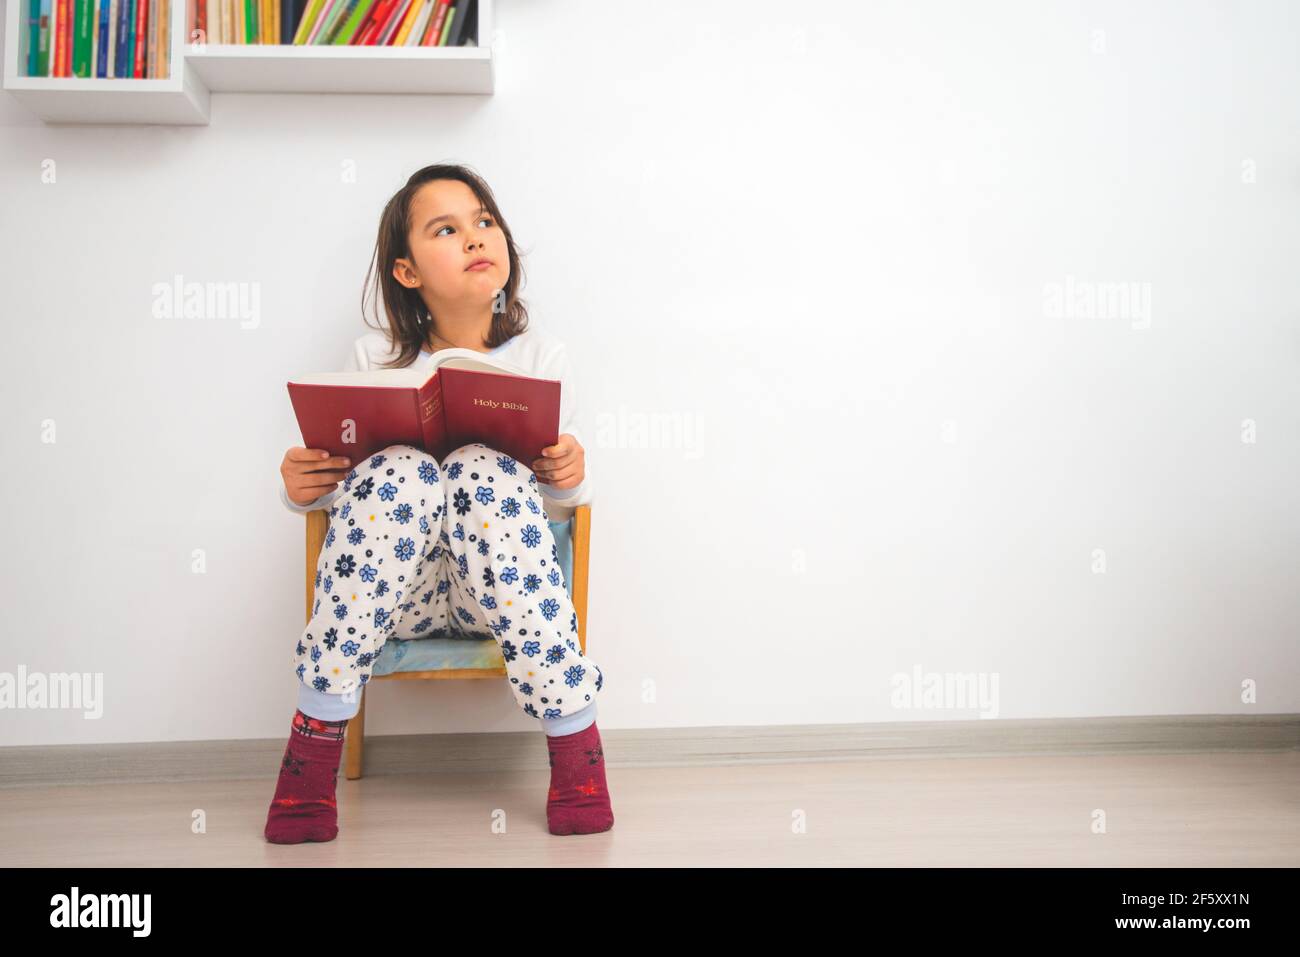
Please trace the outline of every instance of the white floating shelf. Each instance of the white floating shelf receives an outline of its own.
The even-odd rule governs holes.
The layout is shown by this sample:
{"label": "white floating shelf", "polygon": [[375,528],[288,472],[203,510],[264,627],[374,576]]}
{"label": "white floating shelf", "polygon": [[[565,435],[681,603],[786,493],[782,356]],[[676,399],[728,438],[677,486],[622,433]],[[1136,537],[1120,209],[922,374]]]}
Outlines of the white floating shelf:
{"label": "white floating shelf", "polygon": [[[495,91],[492,34],[492,0],[477,0],[479,46],[447,47],[409,47],[330,45],[268,45],[202,44],[185,42],[186,18],[174,17],[171,25],[172,77],[164,80],[25,76],[29,30],[24,28],[23,15],[28,0],[7,0],[3,87],[50,124],[133,124],[204,125],[210,121],[209,93],[392,94],[491,94]],[[186,7],[182,0],[174,0],[174,10]]]}
{"label": "white floating shelf", "polygon": [[302,45],[282,46],[215,44],[189,47],[185,58],[211,92],[352,93],[381,94],[491,94],[493,90],[493,68],[491,47],[389,47]]}

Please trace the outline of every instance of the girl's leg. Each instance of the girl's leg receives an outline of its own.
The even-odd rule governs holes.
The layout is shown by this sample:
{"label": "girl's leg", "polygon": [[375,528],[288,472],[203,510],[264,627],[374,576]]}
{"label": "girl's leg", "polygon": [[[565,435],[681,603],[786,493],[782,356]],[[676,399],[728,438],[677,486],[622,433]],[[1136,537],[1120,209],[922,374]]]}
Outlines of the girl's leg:
{"label": "girl's leg", "polygon": [[387,448],[350,471],[330,512],[330,525],[318,562],[313,615],[295,649],[296,671],[300,679],[299,700],[264,833],[269,842],[331,841],[337,834],[336,783],[346,724],[359,711],[361,691],[370,678],[374,659],[411,603],[403,596],[422,588],[425,580],[440,565],[430,546],[437,541],[445,508],[437,462],[421,450],[401,445]]}
{"label": "girl's leg", "polygon": [[[294,650],[295,669],[304,689],[301,701],[333,714],[355,715],[362,687],[370,680],[373,662],[418,589],[437,562],[431,553],[438,540],[446,504],[436,459],[413,446],[393,445],[358,464],[348,475],[330,512],[330,524],[318,562],[313,614]],[[356,700],[330,701],[345,695]]]}
{"label": "girl's leg", "polygon": [[533,471],[518,461],[479,442],[450,451],[441,465],[446,492],[448,541],[452,571],[450,602],[455,625],[471,632],[491,632],[501,648],[512,692],[521,708],[530,716],[548,720],[564,719],[592,706],[603,682],[600,668],[583,653],[578,641],[577,616],[567,591]]}
{"label": "girl's leg", "polygon": [[534,473],[528,466],[483,444],[474,443],[450,452],[443,461],[451,569],[449,598],[455,623],[471,631],[490,629],[501,648],[512,693],[525,712],[542,720],[552,771],[547,806],[548,829],[555,834],[581,834],[609,830],[613,824],[601,742],[595,720],[596,697],[604,681],[599,667],[584,654],[578,640],[577,614],[568,595]]}

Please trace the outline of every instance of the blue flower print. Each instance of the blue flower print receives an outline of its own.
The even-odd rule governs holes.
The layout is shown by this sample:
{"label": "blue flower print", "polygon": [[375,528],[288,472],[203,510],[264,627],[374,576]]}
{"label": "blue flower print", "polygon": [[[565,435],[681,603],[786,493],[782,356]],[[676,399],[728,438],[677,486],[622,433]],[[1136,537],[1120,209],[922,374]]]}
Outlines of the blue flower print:
{"label": "blue flower print", "polygon": [[539,717],[538,713],[532,702],[527,702],[523,710],[530,717],[536,718]]}
{"label": "blue flower print", "polygon": [[333,577],[327,575],[324,580],[323,587],[324,592],[328,594],[331,592],[333,584]]}
{"label": "blue flower print", "polygon": [[489,549],[489,545],[486,539],[480,539],[477,546],[478,555],[487,556]]}
{"label": "blue flower print", "polygon": [[351,512],[352,507],[351,503],[345,503],[339,513],[339,517],[343,519],[347,519]]}
{"label": "blue flower print", "polygon": [[508,518],[519,516],[521,510],[518,501],[512,497],[507,497],[502,502],[500,508],[502,515]]}
{"label": "blue flower print", "polygon": [[318,662],[322,654],[319,645],[313,645],[311,649],[310,655],[312,662]]}
{"label": "blue flower print", "polygon": [[553,619],[560,610],[560,606],[558,602],[548,597],[541,602],[540,609],[545,618],[549,621]]}
{"label": "blue flower print", "polygon": [[486,565],[483,570],[482,579],[485,587],[489,588],[493,588],[495,584],[495,577],[491,567]]}
{"label": "blue flower print", "polygon": [[327,650],[333,650],[338,640],[338,634],[336,628],[329,628],[326,632],[321,642]]}
{"label": "blue flower print", "polygon": [[317,691],[324,692],[329,688],[330,684],[329,680],[323,676],[318,676],[313,679],[313,686]]}
{"label": "blue flower print", "polygon": [[446,468],[448,478],[455,480],[459,478],[463,470],[463,463],[455,462]]}
{"label": "blue flower print", "polygon": [[561,645],[557,644],[548,649],[546,657],[547,662],[552,664],[557,663],[563,660],[565,656],[565,648]]}
{"label": "blue flower print", "polygon": [[517,657],[516,648],[513,643],[504,639],[501,643],[501,649],[504,662],[514,661]]}
{"label": "blue flower print", "polygon": [[501,571],[500,580],[506,584],[513,584],[519,577],[517,569],[513,566],[508,566]]}
{"label": "blue flower print", "polygon": [[360,544],[365,538],[365,532],[360,528],[353,528],[348,534],[348,543],[354,547]]}
{"label": "blue flower print", "polygon": [[336,530],[332,523],[328,530],[323,546],[324,549],[328,549],[334,542],[336,537]]}
{"label": "blue flower print", "polygon": [[360,568],[359,575],[361,580],[368,583],[374,581],[377,576],[377,570],[367,563]]}
{"label": "blue flower print", "polygon": [[577,687],[581,682],[585,673],[585,668],[578,664],[574,664],[564,672],[565,683],[570,687]]}
{"label": "blue flower print", "polygon": [[540,642],[531,640],[523,643],[522,650],[525,655],[532,657],[540,653]]}
{"label": "blue flower print", "polygon": [[369,461],[369,466],[372,470],[376,469],[386,461],[386,457],[382,454],[374,454]]}
{"label": "blue flower print", "polygon": [[359,500],[365,500],[370,494],[373,489],[374,481],[373,476],[369,476],[355,487],[352,493],[353,497]]}
{"label": "blue flower print", "polygon": [[394,509],[392,514],[395,520],[402,524],[408,524],[413,515],[413,511],[411,507],[408,503],[402,503]]}
{"label": "blue flower print", "polygon": [[495,609],[497,605],[496,599],[490,594],[485,594],[480,598],[479,602],[484,608],[491,609]]}
{"label": "blue flower print", "polygon": [[470,625],[476,624],[476,620],[475,616],[464,608],[458,605],[456,608],[456,612],[458,616],[465,624]]}
{"label": "blue flower print", "polygon": [[438,474],[437,470],[432,463],[425,461],[418,466],[418,477],[427,484],[435,484],[438,480]]}
{"label": "blue flower print", "polygon": [[340,649],[343,654],[349,657],[354,656],[360,651],[360,645],[352,639],[344,642]]}
{"label": "blue flower print", "polygon": [[389,618],[389,614],[387,610],[381,607],[376,607],[373,613],[373,619],[375,627],[382,630]]}
{"label": "blue flower print", "polygon": [[335,563],[334,570],[341,578],[350,577],[355,569],[356,565],[353,555],[347,554],[339,556]]}
{"label": "blue flower print", "polygon": [[552,586],[559,587],[562,583],[560,574],[558,570],[553,568],[546,578]]}
{"label": "blue flower print", "polygon": [[334,616],[340,621],[347,617],[348,612],[347,605],[341,602],[334,607]]}
{"label": "blue flower print", "polygon": [[475,495],[476,500],[481,504],[487,505],[496,500],[494,490],[490,487],[484,486],[478,486]]}
{"label": "blue flower print", "polygon": [[398,490],[397,487],[390,482],[386,482],[379,488],[377,493],[379,498],[384,501],[393,501]]}
{"label": "blue flower print", "polygon": [[558,718],[562,716],[562,711],[558,708],[546,708],[543,715],[546,718]]}
{"label": "blue flower print", "polygon": [[465,535],[462,523],[456,522],[451,537],[461,541],[465,541]]}
{"label": "blue flower print", "polygon": [[453,506],[456,510],[457,514],[462,515],[466,514],[470,509],[470,499],[467,492],[462,488],[457,490],[453,497]]}
{"label": "blue flower print", "polygon": [[519,690],[522,694],[530,696],[534,693],[534,689],[530,683],[525,682],[519,686]]}
{"label": "blue flower print", "polygon": [[541,541],[541,535],[536,525],[530,523],[524,527],[521,533],[521,538],[528,547],[536,547]]}
{"label": "blue flower print", "polygon": [[516,462],[511,456],[499,456],[496,460],[498,467],[505,473],[512,476],[517,473]]}
{"label": "blue flower print", "polygon": [[541,510],[532,498],[526,499],[526,504],[531,512],[536,515],[541,514]]}
{"label": "blue flower print", "polygon": [[375,587],[374,592],[375,597],[381,597],[388,592],[388,582],[382,578]]}
{"label": "blue flower print", "polygon": [[399,560],[408,561],[414,556],[415,550],[413,539],[409,538],[399,538],[395,551],[396,556]]}
{"label": "blue flower print", "polygon": [[530,573],[524,577],[524,587],[525,593],[531,594],[533,592],[537,591],[541,584],[541,579],[536,575]]}
{"label": "blue flower print", "polygon": [[[427,517],[421,514],[418,525],[422,533],[427,537],[430,533],[430,528]],[[433,557],[436,559],[438,555],[438,546],[434,545]]]}

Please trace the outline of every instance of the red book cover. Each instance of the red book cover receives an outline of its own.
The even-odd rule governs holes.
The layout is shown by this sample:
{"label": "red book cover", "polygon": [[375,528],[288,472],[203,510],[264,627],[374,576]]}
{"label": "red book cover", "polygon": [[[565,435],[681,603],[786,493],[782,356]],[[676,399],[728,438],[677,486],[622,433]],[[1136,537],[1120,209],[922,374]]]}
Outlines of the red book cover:
{"label": "red book cover", "polygon": [[530,467],[544,448],[558,442],[561,381],[531,377],[469,349],[442,349],[427,365],[397,369],[313,374],[288,381],[287,387],[306,449],[321,449],[350,458],[354,464],[392,444],[408,444],[424,449],[440,459],[456,447],[480,441]]}
{"label": "red book cover", "polygon": [[137,78],[145,78],[145,45],[147,37],[148,8],[151,0],[138,0],[137,10],[133,68],[132,77]]}

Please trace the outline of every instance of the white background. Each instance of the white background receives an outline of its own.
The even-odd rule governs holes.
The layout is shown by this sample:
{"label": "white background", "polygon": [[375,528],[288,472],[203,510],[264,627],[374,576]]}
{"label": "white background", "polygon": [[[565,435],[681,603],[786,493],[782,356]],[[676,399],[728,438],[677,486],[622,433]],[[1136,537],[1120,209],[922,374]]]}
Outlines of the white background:
{"label": "white background", "polygon": [[[1000,717],[1293,712],[1300,708],[1296,550],[1300,527],[1300,269],[1300,9],[1293,3],[694,2],[688,6],[499,1],[497,90],[493,97],[214,95],[209,128],[49,127],[0,95],[0,280],[4,290],[1,670],[103,672],[104,717],[59,710],[0,712],[0,745],[282,737],[296,700],[290,653],[303,625],[303,521],[278,503],[279,462],[298,437],[284,382],[300,372],[336,369],[363,327],[359,299],[382,205],[420,165],[465,161],[488,179],[524,252],[533,319],[566,342],[575,367],[595,491],[588,650],[607,678],[599,703],[602,729],[976,719],[971,709],[904,711],[890,706],[895,672],[997,673]],[[501,681],[385,683],[369,688],[367,731],[376,734],[534,729]],[[180,273],[186,281],[257,283],[261,321],[154,318],[152,288]],[[1045,287],[1074,282],[1149,284],[1151,320],[1049,316]],[[686,426],[640,448],[622,429],[649,415]],[[1240,703],[1246,679],[1258,682],[1258,703]],[[206,574],[191,572],[193,550],[205,550]],[[57,442],[41,443],[43,421],[56,422]]]}

